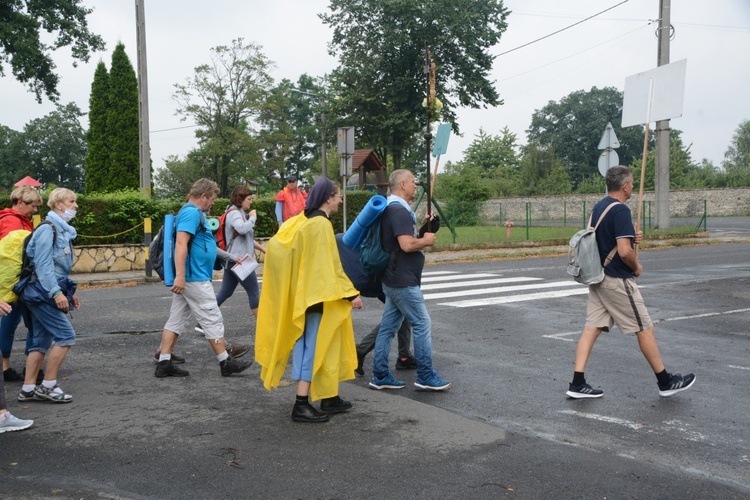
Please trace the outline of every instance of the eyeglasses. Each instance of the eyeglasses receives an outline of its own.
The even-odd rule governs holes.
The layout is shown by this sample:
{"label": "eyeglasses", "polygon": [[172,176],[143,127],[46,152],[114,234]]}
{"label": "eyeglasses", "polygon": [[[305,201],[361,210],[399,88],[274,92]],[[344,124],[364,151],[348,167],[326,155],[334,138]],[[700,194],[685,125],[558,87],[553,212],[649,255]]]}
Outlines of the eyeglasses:
{"label": "eyeglasses", "polygon": [[294,180],[288,180],[287,182],[291,184],[292,183],[296,183],[296,181]]}

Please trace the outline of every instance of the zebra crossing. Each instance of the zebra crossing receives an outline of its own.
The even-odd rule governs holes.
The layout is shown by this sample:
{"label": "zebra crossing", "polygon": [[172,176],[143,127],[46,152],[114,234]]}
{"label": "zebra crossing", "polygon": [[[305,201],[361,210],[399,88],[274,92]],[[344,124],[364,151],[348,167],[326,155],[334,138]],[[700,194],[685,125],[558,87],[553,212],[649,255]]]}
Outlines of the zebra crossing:
{"label": "zebra crossing", "polygon": [[424,272],[422,279],[422,289],[425,301],[437,301],[438,305],[462,308],[488,306],[545,299],[560,298],[588,293],[588,287],[571,280],[546,281],[541,278],[525,276],[515,277],[504,277],[498,274],[490,273],[463,274],[452,271]]}

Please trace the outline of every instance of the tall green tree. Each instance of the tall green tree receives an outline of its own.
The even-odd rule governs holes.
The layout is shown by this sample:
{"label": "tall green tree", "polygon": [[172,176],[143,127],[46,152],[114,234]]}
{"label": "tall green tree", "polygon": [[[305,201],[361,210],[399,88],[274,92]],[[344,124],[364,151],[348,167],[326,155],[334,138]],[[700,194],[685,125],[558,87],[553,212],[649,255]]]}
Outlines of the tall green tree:
{"label": "tall green tree", "polygon": [[[109,141],[110,137],[107,124],[108,120],[110,95],[109,88],[109,74],[103,61],[100,61],[97,66],[92,84],[89,102],[89,127],[86,136],[88,151],[85,168],[86,174],[86,193],[91,193],[99,191],[105,191],[110,182],[110,167],[111,163]],[[117,134],[118,130],[113,130],[112,134]]]}
{"label": "tall green tree", "polygon": [[519,175],[519,194],[526,196],[556,194],[566,194],[571,192],[571,184],[566,170],[555,153],[554,147],[544,148],[533,142],[526,147],[526,152],[521,161]]}
{"label": "tall green tree", "polygon": [[13,184],[30,173],[22,173],[25,171],[23,166],[25,150],[22,132],[16,131],[4,125],[0,125],[0,186],[5,187],[13,186]]}
{"label": "tall green tree", "polygon": [[463,163],[477,167],[482,172],[482,176],[491,187],[494,196],[510,196],[515,194],[518,178],[519,165],[521,156],[518,151],[517,137],[506,126],[499,135],[487,134],[482,128],[464,153]]}
{"label": "tall green tree", "polygon": [[[673,128],[670,134],[669,165],[669,173],[670,189],[680,189],[689,187],[685,185],[687,174],[696,168],[689,152],[684,146],[681,137],[682,131]],[[646,166],[646,171],[644,189],[650,191],[655,190],[655,164],[656,150],[653,149],[648,152]],[[634,157],[631,164],[634,178],[634,189],[639,189],[642,165],[642,154],[637,157]]]}
{"label": "tall green tree", "polygon": [[199,144],[198,149],[205,166],[210,172],[209,177],[218,183],[222,195],[226,196],[233,185],[240,180],[250,166],[250,162],[257,157],[258,145],[252,136],[251,121],[258,116],[265,101],[268,89],[274,84],[269,72],[273,64],[263,53],[260,45],[245,42],[241,37],[232,41],[231,46],[219,46],[211,49],[211,63],[195,67],[195,73],[184,85],[176,84],[174,98],[178,103],[177,113],[185,119],[190,116],[198,126],[196,134]]}
{"label": "tall green tree", "polygon": [[58,105],[56,110],[41,118],[33,120],[26,125],[23,132],[24,152],[22,156],[24,171],[44,184],[54,184],[80,193],[84,188],[84,165],[86,154],[85,133],[79,118],[85,114],[72,102],[64,106]]}
{"label": "tall green tree", "polygon": [[[573,92],[558,102],[551,101],[543,108],[534,112],[527,134],[528,144],[536,143],[543,148],[553,147],[556,155],[568,171],[570,179],[575,187],[585,178],[598,173],[598,160],[600,153],[598,145],[608,122],[612,123],[620,145],[617,151],[621,164],[626,165],[630,164],[634,158],[642,154],[644,128],[639,126],[620,128],[622,113],[623,94],[614,87],[598,88],[594,87],[589,91],[580,90]],[[649,149],[653,149],[653,140]]]}
{"label": "tall green tree", "polygon": [[[37,101],[41,102],[43,94],[53,102],[58,100],[59,94],[57,89],[59,78],[55,71],[56,66],[49,53],[63,47],[71,46],[71,53],[75,61],[88,62],[91,52],[103,50],[105,45],[101,37],[89,31],[86,16],[93,11],[81,5],[82,0],[6,0],[0,3],[0,77],[5,76],[5,68],[3,63],[9,63],[11,72],[18,81],[28,85],[29,89],[35,93]],[[41,30],[55,35],[51,42],[41,40],[40,35]]]}
{"label": "tall green tree", "polygon": [[723,167],[727,177],[727,181],[730,187],[741,187],[750,186],[750,120],[746,120],[740,124],[734,134],[731,142],[724,156]]}
{"label": "tall green tree", "polygon": [[331,0],[330,12],[319,16],[333,30],[333,38],[329,48],[330,54],[339,58],[339,66],[330,75],[332,95],[338,96],[339,115],[347,124],[355,126],[360,144],[373,148],[380,159],[386,163],[392,161],[394,168],[401,168],[405,152],[412,148],[424,131],[427,110],[421,106],[426,95],[425,47],[429,47],[436,66],[436,95],[443,103],[440,117],[453,123],[454,131],[460,132],[454,109],[460,106],[469,107],[495,106],[502,103],[494,85],[488,78],[494,57],[489,50],[499,42],[507,26],[505,21],[508,13],[500,0]]}
{"label": "tall green tree", "polygon": [[109,79],[109,106],[107,112],[107,133],[110,156],[109,170],[106,182],[101,188],[105,191],[115,191],[123,189],[138,189],[140,184],[139,129],[138,102],[138,86],[135,72],[122,43],[118,43],[113,53]]}

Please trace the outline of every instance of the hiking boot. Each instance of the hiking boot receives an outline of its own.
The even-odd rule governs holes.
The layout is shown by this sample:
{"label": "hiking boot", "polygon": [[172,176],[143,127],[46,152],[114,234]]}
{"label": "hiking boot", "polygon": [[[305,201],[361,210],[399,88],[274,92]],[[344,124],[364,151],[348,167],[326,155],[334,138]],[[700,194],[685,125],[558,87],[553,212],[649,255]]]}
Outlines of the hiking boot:
{"label": "hiking boot", "polygon": [[17,398],[19,402],[38,401],[42,400],[36,396],[35,391],[35,390],[28,391],[21,390],[18,395]]}
{"label": "hiking boot", "polygon": [[357,357],[358,363],[356,368],[355,369],[355,374],[359,375],[360,376],[364,376],[364,371],[363,366],[365,357],[358,354]]}
{"label": "hiking boot", "polygon": [[156,366],[155,373],[156,378],[172,377],[181,377],[188,376],[189,372],[176,366],[172,360],[164,360],[158,362]]}
{"label": "hiking boot", "polygon": [[340,396],[335,396],[330,398],[325,398],[321,400],[320,409],[322,411],[329,414],[345,412],[352,408],[352,403],[339,397]]}
{"label": "hiking boot", "polygon": [[6,412],[4,416],[0,416],[0,433],[6,432],[23,430],[29,428],[34,424],[33,420],[23,420],[13,416],[10,412]]}
{"label": "hiking boot", "polygon": [[226,346],[226,350],[230,357],[235,358],[239,358],[245,355],[250,350],[249,346],[227,342]]}
{"label": "hiking boot", "polygon": [[399,357],[396,362],[395,366],[397,370],[408,370],[417,368],[417,361],[415,357],[410,354],[405,357]]}
{"label": "hiking boot", "polygon": [[418,377],[417,381],[414,384],[417,390],[426,391],[441,391],[449,388],[451,384],[450,382],[441,378],[434,370],[432,376],[426,380],[422,380]]}
{"label": "hiking boot", "polygon": [[405,387],[405,382],[398,380],[389,372],[386,377],[381,379],[375,376],[374,375],[369,385],[370,388],[378,390],[387,389],[401,389]]}
{"label": "hiking boot", "polygon": [[670,374],[668,383],[664,385],[658,383],[660,396],[667,397],[688,389],[695,383],[695,374],[690,373],[684,376],[677,374]]}
{"label": "hiking boot", "polygon": [[72,395],[66,393],[57,385],[51,388],[48,388],[42,385],[38,385],[35,390],[35,394],[37,398],[55,403],[67,403],[72,402],[73,398]]}
{"label": "hiking boot", "polygon": [[[171,355],[171,361],[175,364],[181,364],[185,363],[185,358],[180,356],[173,353]],[[161,356],[161,351],[157,350],[154,356],[155,362],[159,363],[160,354]]]}
{"label": "hiking boot", "polygon": [[7,368],[9,369],[3,371],[3,378],[4,382],[17,382],[24,381],[24,377],[19,373],[11,367]]}
{"label": "hiking boot", "polygon": [[250,360],[246,360],[240,361],[230,356],[225,360],[220,363],[221,376],[227,377],[235,373],[239,373],[245,370],[250,367],[254,362]]}
{"label": "hiking boot", "polygon": [[578,386],[574,386],[573,383],[569,384],[569,390],[565,393],[568,397],[577,399],[588,398],[599,398],[603,396],[603,391],[599,389],[594,389],[588,384],[585,382]]}

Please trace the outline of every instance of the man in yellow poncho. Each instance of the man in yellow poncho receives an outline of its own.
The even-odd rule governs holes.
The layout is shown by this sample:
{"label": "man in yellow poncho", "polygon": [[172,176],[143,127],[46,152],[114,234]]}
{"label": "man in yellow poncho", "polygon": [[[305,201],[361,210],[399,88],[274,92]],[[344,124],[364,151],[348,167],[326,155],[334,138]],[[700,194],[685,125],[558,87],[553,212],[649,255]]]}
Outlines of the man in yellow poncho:
{"label": "man in yellow poncho", "polygon": [[[287,220],[268,243],[256,331],[256,360],[261,366],[261,377],[268,391],[277,386],[284,372],[291,352],[293,356],[292,379],[296,381],[296,399],[292,413],[292,420],[300,422],[326,422],[329,414],[347,411],[353,405],[337,396],[340,381],[353,379],[357,361],[351,314],[351,308],[362,309],[362,300],[342,268],[332,226],[329,219],[330,214],[337,212],[341,199],[339,185],[322,176],[310,191],[304,213]],[[311,405],[309,399],[310,391],[313,400],[321,399],[321,412]]]}

